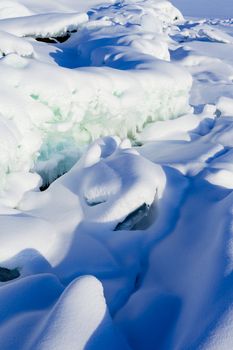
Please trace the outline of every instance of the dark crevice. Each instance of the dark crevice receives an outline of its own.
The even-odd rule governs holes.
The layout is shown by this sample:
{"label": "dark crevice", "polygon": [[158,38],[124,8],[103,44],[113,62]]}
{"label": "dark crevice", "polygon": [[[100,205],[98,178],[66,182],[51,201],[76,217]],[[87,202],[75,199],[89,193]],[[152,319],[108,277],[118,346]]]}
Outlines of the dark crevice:
{"label": "dark crevice", "polygon": [[157,194],[156,192],[153,203],[150,205],[146,203],[143,204],[138,208],[129,214],[122,222],[118,223],[114,230],[114,231],[123,230],[129,230],[133,231],[138,230],[147,230],[155,221],[157,217],[158,213],[158,205],[157,207],[158,201]]}
{"label": "dark crevice", "polygon": [[90,201],[89,199],[85,198],[85,200],[88,206],[93,207],[93,206],[97,206],[98,205],[107,202],[105,200],[99,201],[93,202],[95,201]]}
{"label": "dark crevice", "polygon": [[133,229],[137,223],[139,223],[144,217],[148,215],[149,210],[150,206],[148,204],[144,203],[138,208],[132,212],[127,216],[123,222],[118,223],[114,230],[114,231],[123,230],[133,230]]}
{"label": "dark crevice", "polygon": [[46,180],[44,176],[43,178],[43,174],[39,173],[39,174],[43,180],[43,182],[39,189],[40,189],[41,193],[42,192],[48,189],[52,183],[56,181],[57,179],[66,174],[69,170],[65,171],[58,175],[53,179],[50,181],[48,181],[47,177]]}
{"label": "dark crevice", "polygon": [[45,183],[47,184],[43,184],[40,188],[41,193],[42,192],[48,189],[50,185],[49,183]]}
{"label": "dark crevice", "polygon": [[46,37],[47,38],[40,37],[36,37],[35,39],[40,42],[49,43],[62,43],[68,40],[71,36],[71,34],[77,32],[77,30],[71,30],[73,31],[68,31],[65,35],[61,36],[53,37],[48,37],[50,38]]}
{"label": "dark crevice", "polygon": [[36,41],[47,43],[62,43],[66,41],[70,38],[70,34],[68,32],[65,36],[57,37],[46,38],[38,37],[36,39],[35,37]]}
{"label": "dark crevice", "polygon": [[134,292],[139,289],[139,287],[141,284],[141,274],[139,271],[135,278],[134,287]]}
{"label": "dark crevice", "polygon": [[0,267],[0,282],[5,282],[10,281],[19,277],[20,275],[19,270],[17,268],[13,269],[3,268],[5,267]]}

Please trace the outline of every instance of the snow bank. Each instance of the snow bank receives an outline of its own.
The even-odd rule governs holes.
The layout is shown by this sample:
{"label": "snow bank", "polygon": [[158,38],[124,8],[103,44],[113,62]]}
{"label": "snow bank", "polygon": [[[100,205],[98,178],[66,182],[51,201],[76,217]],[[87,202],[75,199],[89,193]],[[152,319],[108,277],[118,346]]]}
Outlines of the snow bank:
{"label": "snow bank", "polygon": [[[102,348],[123,349],[127,349],[114,333],[114,329],[107,311],[102,285],[98,280],[91,276],[85,276],[75,281],[67,288],[46,318],[38,328],[37,333],[37,339],[31,342],[30,347],[34,349],[62,349],[67,348],[80,350],[84,349],[96,349],[96,346],[102,346]],[[98,331],[98,337],[97,341],[91,339],[94,335]]]}
{"label": "snow bank", "polygon": [[[58,191],[63,192],[62,188],[66,189],[77,196],[81,205],[83,216],[83,220],[88,223],[103,224],[107,227],[114,229],[118,223],[123,222],[126,217],[144,204],[150,205],[155,201],[160,199],[164,190],[166,181],[164,173],[161,168],[141,157],[137,151],[132,149],[128,141],[120,142],[120,139],[116,137],[107,137],[98,140],[89,147],[80,160],[69,172],[54,182],[45,193],[29,192],[20,203],[20,209],[39,217],[45,215],[40,211],[41,206],[40,202],[43,203],[43,212],[47,213],[45,218],[48,218],[49,209],[52,203],[55,203],[55,197]],[[63,208],[69,207],[71,202],[70,198],[63,199]],[[54,212],[58,210],[55,205]],[[140,172],[143,167],[144,173]],[[77,204],[73,202],[76,208]],[[49,192],[50,196],[46,197]],[[59,208],[61,204],[59,200]],[[47,198],[46,202],[43,200]]]}
{"label": "snow bank", "polygon": [[20,3],[15,2],[17,1],[6,0],[2,0],[0,4],[0,19],[12,18],[28,16],[32,15],[33,13],[29,8]]}
{"label": "snow bank", "polygon": [[[54,275],[50,274],[44,274],[42,275],[32,276],[1,286],[0,295],[1,300],[0,341],[0,346],[6,350],[14,348],[35,349],[63,349],[67,347],[71,349],[84,349],[93,350],[97,348],[110,348],[115,350],[120,349],[128,350],[129,348],[123,338],[114,325],[108,312],[101,283],[94,276],[84,276],[77,279],[65,289]],[[8,297],[11,301],[11,305],[8,304]],[[20,335],[18,340],[15,334]]]}
{"label": "snow bank", "polygon": [[6,55],[14,53],[20,55],[18,56],[27,57],[32,57],[34,53],[33,47],[30,43],[23,39],[9,33],[1,31],[0,34],[0,51],[1,55]]}
{"label": "snow bank", "polygon": [[[32,273],[50,272],[54,270],[63,281],[69,279],[80,270],[80,262],[72,265],[66,257],[72,246],[74,250],[74,259],[83,259],[82,248],[80,253],[76,253],[82,246],[82,240],[76,232],[77,226],[90,227],[95,227],[96,232],[113,232],[118,226],[119,230],[124,228],[132,229],[142,221],[147,220],[148,210],[141,209],[156,206],[163,194],[166,183],[166,177],[161,167],[140,156],[138,152],[132,148],[127,140],[122,142],[116,137],[105,137],[92,144],[79,161],[68,173],[58,179],[46,190],[42,192],[29,190],[21,200],[15,195],[18,200],[17,204],[18,210],[1,210],[0,222],[1,232],[0,266],[11,268],[19,267],[22,278]],[[95,268],[88,273],[94,273]],[[100,249],[94,245],[93,249]]]}
{"label": "snow bank", "polygon": [[20,37],[28,37],[26,36],[36,37],[49,38],[55,36],[61,36],[65,35],[68,31],[77,30],[81,24],[86,23],[89,17],[85,14],[68,14],[52,13],[47,14],[42,14],[24,17],[13,18],[7,19],[2,19],[0,22],[0,30],[2,30]]}
{"label": "snow bank", "polygon": [[230,35],[219,30],[211,28],[209,28],[206,26],[201,26],[201,28],[198,33],[200,36],[200,37],[209,39],[210,41],[223,43],[228,44],[233,44],[233,37]]}
{"label": "snow bank", "polygon": [[29,0],[14,0],[14,8],[19,4],[19,6],[24,6],[35,14],[55,12],[67,13],[74,12],[86,12],[92,8],[96,8],[104,6],[108,6],[108,5],[116,2],[116,0],[88,0],[82,1],[78,0],[49,0],[43,3],[39,0],[34,0],[33,2]]}
{"label": "snow bank", "polygon": [[[6,283],[0,287],[1,308],[0,331],[0,346],[5,349],[20,348],[28,348],[27,343],[29,339],[29,334],[36,329],[41,316],[43,317],[46,310],[51,308],[59,297],[64,288],[56,277],[56,276],[46,273],[42,275],[30,276],[24,279],[19,279],[15,280],[11,283]],[[12,302],[9,303],[9,298]],[[40,308],[40,313],[37,312]],[[39,313],[40,315],[38,320]]]}
{"label": "snow bank", "polygon": [[217,108],[220,112],[222,116],[226,117],[227,116],[232,116],[233,114],[233,98],[230,98],[222,96],[219,100],[216,106],[217,106]]}
{"label": "snow bank", "polygon": [[[0,63],[0,72],[2,81],[1,106],[1,123],[4,128],[0,152],[1,162],[1,178],[0,189],[3,200],[7,203],[8,190],[12,184],[8,174],[17,173],[20,184],[29,172],[39,173],[43,177],[44,185],[49,183],[69,169],[78,159],[88,144],[100,136],[116,134],[122,138],[128,137],[132,140],[137,139],[138,134],[148,122],[173,118],[181,115],[189,109],[188,101],[191,84],[191,77],[184,69],[164,60],[169,61],[168,45],[169,41],[169,28],[183,19],[180,12],[173,7],[170,2],[148,0],[144,2],[124,2],[119,5],[104,6],[89,13],[89,22],[86,14],[72,13],[53,13],[30,15],[26,17],[9,18],[0,20],[0,29],[3,30],[0,48],[4,56]],[[60,44],[48,44],[35,42],[32,37],[42,37],[61,36],[73,29],[78,29],[67,42]],[[18,196],[12,203],[18,203]],[[13,185],[17,186],[17,176]],[[14,98],[14,106],[10,101]],[[25,185],[25,189],[33,188]]]}
{"label": "snow bank", "polygon": [[[128,140],[120,141],[119,137],[105,137],[92,144],[73,168],[63,176],[53,182],[51,186],[43,192],[31,191],[26,193],[16,209],[1,210],[0,221],[1,233],[0,266],[11,269],[18,269],[20,276],[11,283],[0,285],[0,299],[4,302],[1,306],[2,316],[0,320],[0,344],[5,350],[15,348],[17,339],[11,334],[20,334],[19,346],[26,349],[64,349],[68,344],[70,348],[85,349],[130,349],[123,337],[115,327],[107,308],[101,283],[91,275],[74,280],[78,276],[88,274],[100,276],[110,271],[108,286],[105,291],[108,300],[112,300],[115,308],[125,300],[125,296],[131,291],[139,263],[136,255],[132,254],[140,249],[138,237],[134,243],[124,229],[115,231],[116,226],[130,216],[125,227],[130,228],[141,220],[147,220],[147,212],[133,218],[131,214],[145,203],[151,207],[161,199],[165,187],[166,179],[162,168],[143,158],[130,144]],[[98,234],[108,236],[126,251],[126,257],[118,261],[104,244],[99,241]],[[112,285],[111,270],[120,277],[123,293],[116,296],[118,287]],[[11,307],[4,308],[9,296],[11,301]],[[127,250],[122,236],[128,237]],[[65,285],[73,281],[65,290],[60,281]],[[87,264],[87,251],[91,256]],[[94,227],[95,236],[90,235]],[[139,235],[134,231],[134,237]],[[128,281],[129,271],[131,276]]]}

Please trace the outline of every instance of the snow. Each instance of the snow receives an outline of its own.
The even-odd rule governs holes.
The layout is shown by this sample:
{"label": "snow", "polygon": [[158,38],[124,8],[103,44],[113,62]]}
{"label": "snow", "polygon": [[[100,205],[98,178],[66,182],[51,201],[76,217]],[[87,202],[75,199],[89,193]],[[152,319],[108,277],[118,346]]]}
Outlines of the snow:
{"label": "snow", "polygon": [[215,185],[216,185],[231,189],[233,188],[233,173],[229,171],[224,169],[221,169],[213,173],[211,173],[206,176],[206,180]]}
{"label": "snow", "polygon": [[231,116],[233,109],[233,99],[231,98],[226,97],[222,96],[219,100],[216,106],[217,106],[217,108],[220,112],[222,116],[226,117],[227,116]]}
{"label": "snow", "polygon": [[[20,203],[19,208],[39,216],[40,218],[42,214],[37,207],[41,200],[45,208],[46,203],[43,197],[50,195],[47,202],[46,217],[48,219],[48,212],[49,208],[54,201],[53,196],[57,196],[57,191],[63,191],[62,188],[76,195],[80,203],[84,217],[83,219],[89,223],[101,223],[114,230],[117,223],[121,222],[132,212],[145,203],[151,205],[156,197],[161,198],[165,185],[165,176],[161,168],[141,157],[137,151],[127,144],[121,143],[119,138],[107,137],[99,140],[92,144],[77,164],[69,172],[52,184],[46,193],[28,193]],[[64,199],[63,210],[72,203],[70,198]],[[145,170],[145,173],[141,173],[142,166]],[[77,206],[76,200],[73,206]],[[57,209],[52,209],[57,213]],[[58,186],[59,190],[55,188]]]}
{"label": "snow", "polygon": [[15,1],[7,0],[2,0],[0,4],[0,19],[12,18],[19,17],[29,16],[33,13],[27,7],[20,3],[16,3]]}
{"label": "snow", "polygon": [[0,50],[1,56],[11,54],[16,54],[23,57],[32,57],[34,53],[33,47],[30,43],[23,39],[13,35],[6,32],[1,31],[0,34],[0,39],[1,43]]}
{"label": "snow", "polygon": [[[147,5],[138,3],[133,7],[131,3],[118,6],[102,7],[88,17],[85,13],[39,13],[22,17],[2,19],[0,23],[0,29],[4,31],[1,50],[4,55],[0,64],[0,71],[4,87],[1,97],[1,119],[11,137],[7,136],[3,143],[4,147],[10,147],[12,153],[4,154],[2,162],[2,180],[0,184],[3,192],[9,187],[8,173],[27,173],[34,171],[42,175],[45,186],[71,168],[83,152],[86,146],[100,136],[116,134],[122,138],[129,137],[134,140],[147,121],[162,119],[175,118],[189,110],[188,100],[192,77],[181,67],[157,58],[170,59],[168,49],[169,36],[167,32],[171,23],[182,17],[179,12],[169,2],[152,4],[149,0]],[[74,29],[79,30],[64,44],[51,44],[34,41],[34,37],[47,38],[61,36]],[[159,30],[158,36],[152,32],[155,28]],[[14,95],[14,106],[9,102]],[[135,23],[131,24],[133,14]],[[107,22],[107,26],[103,26],[103,22]]]}
{"label": "snow", "polygon": [[63,36],[66,32],[78,29],[81,24],[87,22],[88,18],[87,14],[83,13],[71,14],[50,13],[48,14],[40,14],[31,16],[12,18],[2,19],[0,25],[0,29],[9,33],[15,35],[19,37],[36,37],[49,38],[55,36]]}
{"label": "snow", "polygon": [[233,21],[224,15],[231,12],[222,5],[217,16],[214,2],[187,2],[177,1],[192,18],[184,18],[179,10],[166,0],[133,0],[113,1],[49,0],[45,3],[38,0],[3,0],[0,5],[0,244],[0,349],[9,350],[33,349],[48,350],[62,349],[161,350],[178,349],[228,350],[232,348],[232,295],[233,243],[232,239],[233,139]]}
{"label": "snow", "polygon": [[[91,276],[86,276],[78,279],[71,284],[65,291],[52,309],[47,317],[39,327],[38,333],[37,337],[30,342],[30,347],[36,349],[64,349],[64,344],[69,344],[70,348],[82,349],[86,348],[93,349],[100,345],[117,349],[119,347],[123,349],[127,349],[114,333],[116,333],[106,309],[106,305],[103,293],[103,289],[101,283],[95,278]],[[98,328],[98,340],[94,339],[90,341],[91,336],[95,333]],[[88,341],[91,344],[87,345]],[[104,324],[102,325],[103,320]]]}

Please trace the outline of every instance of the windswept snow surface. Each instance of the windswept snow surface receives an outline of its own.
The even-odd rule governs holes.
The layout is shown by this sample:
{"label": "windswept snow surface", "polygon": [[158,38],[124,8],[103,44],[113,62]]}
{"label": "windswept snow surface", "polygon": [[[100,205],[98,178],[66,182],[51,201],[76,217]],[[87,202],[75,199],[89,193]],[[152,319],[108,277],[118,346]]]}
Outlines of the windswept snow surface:
{"label": "windswept snow surface", "polygon": [[79,0],[2,0],[0,4],[0,220],[0,349],[7,350],[188,350],[229,350],[233,348],[233,227],[233,19],[187,19],[167,0],[125,0],[121,1]]}

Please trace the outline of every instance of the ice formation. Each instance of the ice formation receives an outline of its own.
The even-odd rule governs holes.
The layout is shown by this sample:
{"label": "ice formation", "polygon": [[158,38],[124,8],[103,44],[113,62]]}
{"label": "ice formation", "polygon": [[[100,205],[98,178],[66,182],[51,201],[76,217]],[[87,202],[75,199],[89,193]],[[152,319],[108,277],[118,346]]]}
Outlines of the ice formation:
{"label": "ice formation", "polygon": [[100,350],[184,350],[228,350],[233,347],[232,334],[232,280],[233,258],[232,248],[233,130],[233,20],[184,19],[179,11],[167,0],[87,0],[2,0],[0,4],[0,250],[0,350],[53,350],[57,349]]}
{"label": "ice formation", "polygon": [[[123,138],[127,136],[133,139],[148,121],[178,117],[188,109],[188,101],[191,79],[187,72],[169,61],[169,27],[183,17],[168,1],[149,1],[143,2],[124,2],[102,7],[98,10],[90,10],[87,14],[61,12],[60,8],[53,4],[49,13],[45,14],[29,7],[27,16],[19,17],[12,17],[9,11],[17,11],[10,2],[8,16],[0,20],[0,50],[3,56],[0,63],[0,72],[2,81],[1,96],[1,122],[5,130],[1,145],[1,189],[2,197],[6,198],[5,191],[10,187],[8,174],[17,173],[18,179],[32,171],[39,173],[46,184],[69,169],[80,156],[87,144],[100,136],[116,134]],[[76,30],[68,41],[62,44],[50,44],[36,41],[32,38],[61,36]],[[28,6],[23,1],[21,6]],[[6,148],[11,151],[4,152]],[[14,98],[14,104],[10,103]]]}

